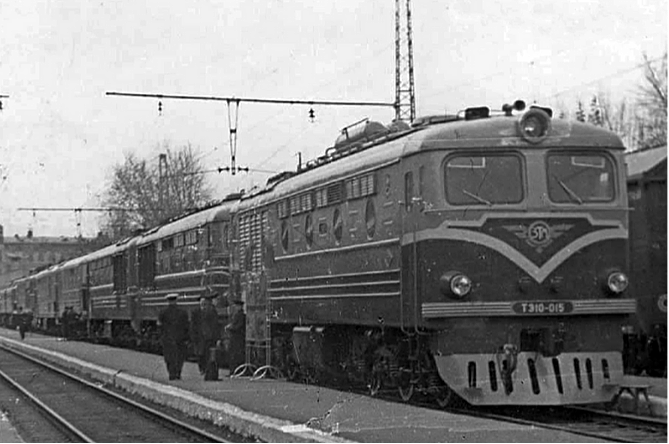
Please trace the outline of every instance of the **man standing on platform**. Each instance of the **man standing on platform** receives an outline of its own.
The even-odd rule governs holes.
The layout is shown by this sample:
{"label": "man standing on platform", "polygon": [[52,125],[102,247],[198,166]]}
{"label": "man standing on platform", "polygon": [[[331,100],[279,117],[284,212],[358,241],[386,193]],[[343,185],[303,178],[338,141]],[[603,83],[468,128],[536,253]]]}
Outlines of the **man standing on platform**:
{"label": "man standing on platform", "polygon": [[[194,352],[198,359],[198,365],[200,374],[205,376],[205,380],[214,380],[218,379],[218,370],[215,357],[211,355],[211,349],[216,347],[217,342],[220,337],[220,329],[217,311],[213,304],[213,299],[218,295],[216,294],[200,297],[200,306],[191,313],[191,339],[194,346]],[[208,367],[216,367],[208,371]]]}
{"label": "man standing on platform", "polygon": [[163,350],[163,354],[169,375],[169,380],[181,379],[181,371],[186,357],[188,336],[188,316],[187,312],[177,306],[178,293],[170,293],[165,298],[168,302],[168,307],[160,312],[158,320],[158,324],[161,329],[161,335]]}
{"label": "man standing on platform", "polygon": [[231,322],[224,328],[229,335],[228,362],[231,376],[233,374],[236,368],[245,363],[246,359],[245,354],[246,320],[246,316],[243,310],[243,301],[239,300],[233,300],[233,313],[231,317]]}

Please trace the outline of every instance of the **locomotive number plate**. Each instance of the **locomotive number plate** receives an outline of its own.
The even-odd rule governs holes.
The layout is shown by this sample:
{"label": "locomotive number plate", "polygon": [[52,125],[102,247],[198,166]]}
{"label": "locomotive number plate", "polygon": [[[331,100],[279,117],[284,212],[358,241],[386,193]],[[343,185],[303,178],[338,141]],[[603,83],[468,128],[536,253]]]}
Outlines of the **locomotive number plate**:
{"label": "locomotive number plate", "polygon": [[535,315],[556,315],[570,313],[573,311],[573,305],[571,302],[559,301],[544,301],[540,302],[518,302],[513,305],[513,311],[518,314]]}

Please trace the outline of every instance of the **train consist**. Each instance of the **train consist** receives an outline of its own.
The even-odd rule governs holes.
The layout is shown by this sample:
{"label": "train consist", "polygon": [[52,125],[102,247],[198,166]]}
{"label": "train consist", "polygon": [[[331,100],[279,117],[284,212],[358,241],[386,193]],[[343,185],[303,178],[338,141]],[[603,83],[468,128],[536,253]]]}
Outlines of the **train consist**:
{"label": "train consist", "polygon": [[459,397],[474,405],[556,405],[610,401],[623,375],[621,328],[635,312],[636,301],[628,293],[628,210],[623,143],[613,133],[578,122],[552,119],[551,109],[524,106],[520,101],[496,113],[485,107],[467,109],[457,115],[419,118],[410,126],[397,121],[389,126],[366,121],[345,129],[326,154],[296,170],[272,177],[263,189],[237,196],[91,254],[53,266],[20,280],[0,294],[5,313],[20,304],[32,311],[37,325],[52,327],[64,305],[73,306],[83,317],[90,335],[130,338],[155,334],[156,315],[167,291],[185,294],[181,304],[190,307],[203,292],[217,291],[221,309],[229,298],[240,297],[246,302],[248,355],[253,363],[277,366],[290,378],[348,381],[369,387],[370,393],[396,389],[405,401],[418,392],[444,405]]}

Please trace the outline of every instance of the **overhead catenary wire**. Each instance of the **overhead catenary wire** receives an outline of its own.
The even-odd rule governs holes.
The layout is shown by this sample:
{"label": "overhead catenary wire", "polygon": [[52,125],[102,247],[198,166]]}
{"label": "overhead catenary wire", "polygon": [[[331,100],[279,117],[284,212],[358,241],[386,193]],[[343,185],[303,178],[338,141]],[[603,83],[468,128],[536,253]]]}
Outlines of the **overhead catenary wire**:
{"label": "overhead catenary wire", "polygon": [[540,98],[545,99],[554,98],[564,94],[590,85],[595,84],[607,79],[614,78],[621,75],[626,74],[647,66],[648,64],[656,62],[664,58],[666,56],[661,56],[656,58],[648,60],[629,68],[622,69],[607,75],[591,80],[586,82],[580,83],[571,87],[549,95],[543,96]]}
{"label": "overhead catenary wire", "polygon": [[[376,51],[371,57],[367,57],[362,60],[356,60],[344,69],[337,71],[334,75],[332,80],[328,80],[320,83],[310,91],[307,95],[312,95],[316,91],[323,91],[336,82],[345,79],[344,75],[359,67],[363,62],[368,65],[370,61],[375,59],[392,47],[396,44],[392,42],[384,47]],[[282,114],[280,111],[250,126],[247,130],[249,132],[270,120]],[[215,148],[197,157],[200,159],[210,156],[220,148],[216,147]],[[295,138],[293,137],[290,141],[280,146],[270,157],[274,157],[278,152]],[[277,70],[276,69],[264,78],[270,78]],[[260,166],[266,164],[268,159],[266,159],[257,166]],[[254,88],[260,81],[256,81],[253,86]],[[227,144],[229,147],[229,142]]]}
{"label": "overhead catenary wire", "polygon": [[81,212],[108,212],[112,211],[127,212],[134,212],[139,210],[131,208],[109,207],[29,207],[21,207],[16,209],[19,211],[30,211],[34,212],[39,211],[70,212],[80,213]]}
{"label": "overhead catenary wire", "polygon": [[344,106],[360,106],[383,107],[394,107],[395,103],[387,102],[355,101],[325,100],[305,100],[283,99],[257,98],[247,98],[230,96],[230,97],[190,95],[168,94],[141,93],[123,92],[110,91],[105,94],[109,96],[119,96],[145,98],[170,99],[187,100],[218,101],[222,101],[230,103],[239,103],[243,102],[256,103],[278,104],[301,105],[321,105]]}

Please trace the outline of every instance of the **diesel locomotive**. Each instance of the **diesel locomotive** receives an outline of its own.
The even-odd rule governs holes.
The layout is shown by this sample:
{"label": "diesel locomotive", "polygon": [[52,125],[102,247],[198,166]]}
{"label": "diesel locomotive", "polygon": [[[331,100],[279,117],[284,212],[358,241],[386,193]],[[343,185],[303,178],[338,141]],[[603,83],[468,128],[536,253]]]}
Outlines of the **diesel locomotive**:
{"label": "diesel locomotive", "polygon": [[[156,313],[166,292],[180,291],[188,307],[200,293],[216,290],[223,309],[227,298],[243,298],[247,313],[247,356],[250,364],[279,367],[289,379],[342,380],[368,387],[371,394],[394,389],[407,401],[417,394],[430,396],[443,406],[459,397],[474,405],[558,405],[610,401],[623,375],[621,328],[635,311],[636,301],[628,295],[628,210],[623,143],[615,134],[586,124],[552,118],[551,109],[533,106],[526,110],[520,101],[497,112],[485,107],[470,108],[460,113],[419,118],[410,125],[397,121],[388,126],[366,120],[345,129],[323,156],[269,180],[264,188],[228,199],[218,205],[171,222],[90,255],[60,264],[26,279],[24,306],[33,309],[38,322],[45,322],[42,311],[68,295],[78,295],[90,333],[121,336],[144,335],[154,330]],[[20,295],[19,282],[4,294]]]}

